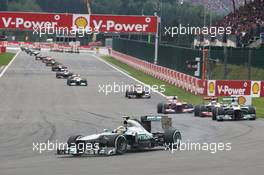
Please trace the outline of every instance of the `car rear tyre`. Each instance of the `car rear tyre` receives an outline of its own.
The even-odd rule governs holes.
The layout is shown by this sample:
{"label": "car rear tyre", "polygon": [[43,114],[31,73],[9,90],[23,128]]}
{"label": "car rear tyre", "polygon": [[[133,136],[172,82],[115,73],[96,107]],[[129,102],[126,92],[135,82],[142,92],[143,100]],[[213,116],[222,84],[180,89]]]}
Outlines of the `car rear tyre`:
{"label": "car rear tyre", "polygon": [[249,106],[248,110],[248,114],[253,115],[255,115],[255,117],[249,119],[252,120],[256,120],[256,111],[254,107],[253,106]]}
{"label": "car rear tyre", "polygon": [[196,105],[194,109],[194,116],[196,117],[200,116],[200,106],[198,105]]}
{"label": "car rear tyre", "polygon": [[158,103],[157,108],[157,113],[163,113],[163,109],[164,105],[163,103]]}
{"label": "car rear tyre", "polygon": [[165,130],[164,134],[164,138],[165,144],[169,145],[173,144],[174,148],[178,148],[180,146],[181,140],[181,135],[180,131],[174,128],[170,128],[166,130]]}
{"label": "car rear tyre", "polygon": [[212,109],[212,120],[216,120],[216,108],[214,106]]}

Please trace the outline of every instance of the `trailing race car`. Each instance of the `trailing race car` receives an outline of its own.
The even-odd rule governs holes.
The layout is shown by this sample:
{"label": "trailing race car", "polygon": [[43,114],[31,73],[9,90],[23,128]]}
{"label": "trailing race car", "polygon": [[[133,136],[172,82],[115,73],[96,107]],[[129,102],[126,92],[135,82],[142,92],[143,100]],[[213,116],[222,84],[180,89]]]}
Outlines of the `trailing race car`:
{"label": "trailing race car", "polygon": [[40,54],[40,52],[35,50],[33,50],[28,54],[31,56],[36,56]]}
{"label": "trailing race car", "polygon": [[21,47],[21,50],[26,52],[27,54],[31,56],[35,56],[40,54],[40,52],[33,49],[28,48],[24,47]]}
{"label": "trailing race car", "polygon": [[252,106],[248,105],[239,105],[238,102],[238,98],[236,97],[232,97],[230,98],[224,98],[223,101],[231,101],[231,103],[227,103],[222,105],[224,106],[214,108],[214,110],[212,120],[222,121],[239,120],[256,120],[256,108]]}
{"label": "trailing race car", "polygon": [[22,46],[20,47],[21,51],[26,51],[28,49],[26,47]]}
{"label": "trailing race car", "polygon": [[144,86],[140,85],[134,85],[133,87],[128,90],[126,90],[126,92],[125,97],[130,98],[151,98],[150,92],[146,90],[145,90]]}
{"label": "trailing race car", "polygon": [[27,54],[31,54],[29,53],[33,52],[33,50],[29,48],[24,48],[24,50]]}
{"label": "trailing race car", "polygon": [[171,96],[167,97],[168,102],[166,103],[159,103],[157,106],[157,113],[165,113],[163,114],[172,113],[192,113],[194,110],[193,105],[186,102],[180,101],[177,96]]}
{"label": "trailing race car", "polygon": [[68,68],[67,67],[62,65],[63,64],[60,64],[52,66],[52,71],[57,72],[63,72],[67,70]]}
{"label": "trailing race car", "polygon": [[61,64],[54,59],[50,59],[52,60],[48,60],[46,63],[46,66],[51,66],[57,65]]}
{"label": "trailing race car", "polygon": [[45,57],[47,58],[43,58],[42,61],[43,63],[47,63],[49,61],[54,59],[50,57]]}
{"label": "trailing race car", "polygon": [[[199,117],[211,117],[213,116],[213,112],[215,112],[214,108],[219,107],[223,106],[222,105],[222,104],[218,102],[218,98],[216,97],[204,97],[204,104],[202,105],[196,105],[194,108],[194,116]],[[209,103],[205,102],[208,101],[209,101]]]}
{"label": "trailing race car", "polygon": [[72,77],[72,76],[68,78],[67,81],[67,85],[72,86],[87,86],[88,85],[87,80],[80,77],[81,76]]}
{"label": "trailing race car", "polygon": [[49,56],[38,55],[36,57],[35,55],[35,60],[42,60],[48,57]]}
{"label": "trailing race car", "polygon": [[73,75],[73,73],[72,73],[67,70],[63,72],[57,72],[56,74],[56,78],[61,79],[67,79]]}
{"label": "trailing race car", "polygon": [[[140,150],[151,149],[157,147],[166,147],[170,146],[177,150],[181,142],[181,135],[180,131],[172,127],[171,126],[171,119],[166,116],[143,116],[140,121],[136,119],[131,119],[126,116],[122,126],[117,127],[116,129],[112,130],[105,129],[102,133],[85,136],[77,135],[72,136],[68,139],[66,149],[57,149],[57,154],[62,155],[69,155],[78,156],[95,154],[100,155],[111,155],[122,154],[132,150],[135,151]],[[160,122],[161,132],[152,132],[152,122]]]}

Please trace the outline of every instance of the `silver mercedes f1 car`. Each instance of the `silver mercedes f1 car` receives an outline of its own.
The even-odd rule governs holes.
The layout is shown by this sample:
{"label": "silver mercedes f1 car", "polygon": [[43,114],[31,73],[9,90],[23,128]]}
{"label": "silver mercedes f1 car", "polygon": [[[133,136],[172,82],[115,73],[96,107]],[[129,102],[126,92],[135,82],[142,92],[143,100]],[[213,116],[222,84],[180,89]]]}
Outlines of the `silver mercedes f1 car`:
{"label": "silver mercedes f1 car", "polygon": [[[112,155],[121,154],[125,153],[130,150],[139,150],[150,149],[156,147],[162,147],[166,146],[171,145],[175,148],[179,146],[181,141],[181,135],[180,131],[171,127],[172,123],[170,118],[166,116],[153,116],[142,116],[140,120],[135,119],[131,119],[128,117],[124,117],[125,119],[122,126],[117,127],[116,129],[112,130],[105,129],[102,133],[85,136],[77,135],[69,137],[66,149],[57,149],[57,154],[62,155],[69,155],[78,156],[95,154],[100,155]],[[153,132],[152,125],[157,124],[161,122],[160,127],[162,132]],[[155,125],[155,129],[159,127]],[[88,149],[87,145],[90,145]]]}
{"label": "silver mercedes f1 car", "polygon": [[212,120],[222,121],[226,121],[245,120],[256,120],[256,108],[252,106],[248,105],[239,105],[238,103],[238,99],[235,97],[232,97],[228,98],[224,98],[223,101],[231,101],[231,103],[223,103],[221,107],[217,107],[213,109],[213,113]]}

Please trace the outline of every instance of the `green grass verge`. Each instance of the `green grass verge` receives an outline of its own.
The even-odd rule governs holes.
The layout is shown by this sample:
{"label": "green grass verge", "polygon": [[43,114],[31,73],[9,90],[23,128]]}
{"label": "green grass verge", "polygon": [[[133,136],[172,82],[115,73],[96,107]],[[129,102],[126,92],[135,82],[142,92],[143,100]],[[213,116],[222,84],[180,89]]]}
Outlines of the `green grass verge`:
{"label": "green grass verge", "polygon": [[[193,104],[199,104],[203,103],[203,98],[201,97],[185,91],[181,89],[167,83],[163,81],[157,79],[153,77],[135,69],[109,56],[102,56],[101,58],[124,71],[128,73],[133,77],[137,79],[142,82],[151,86],[156,85],[160,86],[161,85],[165,85],[166,90],[164,94],[168,96],[171,96],[176,95],[181,99],[185,101],[189,102]],[[254,98],[253,100],[253,104],[257,109],[257,113],[258,117],[263,117],[264,119],[264,98]]]}
{"label": "green grass verge", "polygon": [[151,86],[156,85],[160,86],[161,85],[165,85],[165,88],[166,90],[164,94],[168,96],[171,96],[176,95],[181,99],[188,102],[196,104],[201,104],[202,102],[202,98],[201,96],[197,96],[195,95],[178,88],[165,82],[155,78],[142,72],[135,69],[109,56],[102,56],[103,59],[115,66],[124,70],[128,73],[133,77]]}
{"label": "green grass verge", "polygon": [[[244,80],[248,79],[248,69],[246,66],[240,65],[234,65],[228,64],[227,67],[227,75],[226,79],[231,80]],[[224,72],[224,64],[220,63],[218,63],[213,66],[212,75],[212,79],[221,80],[221,79],[225,79],[223,72]],[[256,80],[264,80],[264,69],[260,68],[256,68],[252,67],[251,70],[251,78],[249,79]],[[223,73],[218,73],[221,72]]]}
{"label": "green grass verge", "polygon": [[252,103],[252,105],[256,107],[257,109],[257,116],[263,118],[264,118],[264,98],[253,98]]}
{"label": "green grass verge", "polygon": [[13,53],[0,53],[0,66],[4,66],[9,64],[9,63],[13,58],[15,54]]}

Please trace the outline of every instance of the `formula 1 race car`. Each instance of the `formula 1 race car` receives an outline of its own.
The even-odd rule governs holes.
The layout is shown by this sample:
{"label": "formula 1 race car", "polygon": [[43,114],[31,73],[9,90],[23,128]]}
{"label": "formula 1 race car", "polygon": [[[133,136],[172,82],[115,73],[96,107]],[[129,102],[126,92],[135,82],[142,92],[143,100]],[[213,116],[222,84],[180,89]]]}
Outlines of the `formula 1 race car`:
{"label": "formula 1 race car", "polygon": [[51,70],[55,72],[63,72],[67,70],[68,69],[67,66],[61,65],[63,64],[60,64],[52,66],[52,69]]}
{"label": "formula 1 race car", "polygon": [[252,106],[248,105],[239,105],[238,102],[238,98],[236,97],[233,97],[229,98],[224,98],[223,101],[231,101],[231,103],[227,103],[222,105],[224,106],[214,108],[215,112],[213,112],[213,115],[212,120],[222,121],[226,121],[245,120],[256,120],[256,108]]}
{"label": "formula 1 race car", "polygon": [[35,50],[33,50],[28,54],[31,56],[36,56],[40,54],[40,52]]}
{"label": "formula 1 race car", "polygon": [[73,76],[73,73],[72,73],[67,70],[63,72],[56,72],[56,78],[61,79],[67,79],[72,76]]}
{"label": "formula 1 race car", "polygon": [[38,55],[36,57],[35,55],[35,60],[42,60],[48,57],[49,56]]}
{"label": "formula 1 race car", "polygon": [[[76,135],[69,137],[66,148],[57,150],[57,155],[71,155],[75,156],[90,155],[112,155],[123,154],[129,151],[137,151],[141,150],[152,149],[156,147],[173,147],[173,149],[177,149],[181,142],[181,135],[180,131],[172,127],[171,126],[171,119],[166,116],[143,116],[140,121],[136,119],[131,119],[126,116],[122,126],[117,127],[116,129],[112,130],[105,129],[102,133],[90,135],[86,136]],[[152,132],[152,124],[159,124],[153,122],[160,122],[159,128],[161,128],[161,132]]]}
{"label": "formula 1 race car", "polygon": [[47,58],[43,58],[42,61],[44,63],[46,63],[50,61],[51,60],[53,60],[53,58],[49,57],[45,57]]}
{"label": "formula 1 race car", "polygon": [[131,98],[151,98],[150,92],[147,90],[145,90],[144,86],[140,85],[134,85],[133,87],[128,90],[126,90],[125,98],[126,97],[130,99]]}
{"label": "formula 1 race car", "polygon": [[50,59],[52,60],[48,60],[46,63],[46,66],[49,66],[47,67],[52,66],[59,65],[61,64],[54,59]]}
{"label": "formula 1 race car", "polygon": [[35,50],[33,49],[22,47],[21,50],[26,52],[28,55],[32,56],[36,56],[40,54],[40,51]]}
{"label": "formula 1 race car", "polygon": [[29,48],[24,47],[26,46],[22,46],[20,47],[21,51],[25,51]]}
{"label": "formula 1 race car", "polygon": [[159,103],[157,106],[157,113],[161,113],[165,114],[172,113],[192,113],[194,110],[193,105],[186,102],[180,101],[177,96],[171,96],[167,97],[168,102],[166,103]]}
{"label": "formula 1 race car", "polygon": [[[222,105],[222,104],[218,102],[218,98],[216,97],[204,97],[204,104],[202,105],[196,105],[194,108],[194,116],[197,117],[211,117],[213,116],[213,112],[215,112],[214,108],[219,107],[223,106]],[[206,102],[209,101],[208,103]]]}
{"label": "formula 1 race car", "polygon": [[67,81],[67,85],[70,86],[87,86],[88,85],[87,80],[82,78],[79,76],[72,76],[68,78]]}

